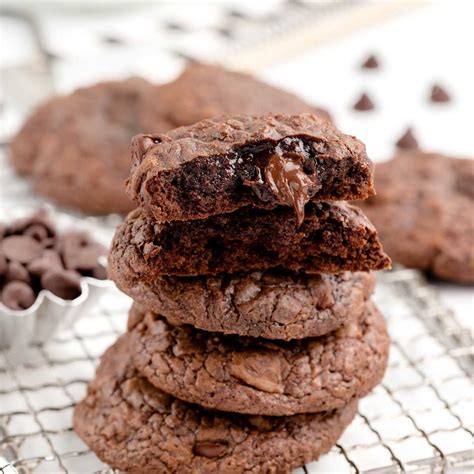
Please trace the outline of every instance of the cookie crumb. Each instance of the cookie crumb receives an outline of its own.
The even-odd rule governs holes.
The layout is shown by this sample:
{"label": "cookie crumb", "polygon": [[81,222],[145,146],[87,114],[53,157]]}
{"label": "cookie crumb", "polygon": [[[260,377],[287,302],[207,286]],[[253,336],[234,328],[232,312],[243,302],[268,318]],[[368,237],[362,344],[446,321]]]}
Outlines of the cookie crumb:
{"label": "cookie crumb", "polygon": [[448,102],[452,99],[445,89],[438,84],[434,84],[432,85],[430,98],[431,102],[439,103],[443,103]]}
{"label": "cookie crumb", "polygon": [[401,149],[414,149],[418,148],[418,142],[415,136],[414,135],[412,127],[408,127],[404,133],[398,140],[396,143],[396,146]]}
{"label": "cookie crumb", "polygon": [[366,111],[373,110],[375,107],[374,103],[366,93],[362,93],[359,99],[354,103],[353,108],[354,110],[361,111]]}
{"label": "cookie crumb", "polygon": [[375,55],[371,54],[366,59],[361,65],[362,70],[363,69],[376,69],[380,67],[380,64],[378,60]]}

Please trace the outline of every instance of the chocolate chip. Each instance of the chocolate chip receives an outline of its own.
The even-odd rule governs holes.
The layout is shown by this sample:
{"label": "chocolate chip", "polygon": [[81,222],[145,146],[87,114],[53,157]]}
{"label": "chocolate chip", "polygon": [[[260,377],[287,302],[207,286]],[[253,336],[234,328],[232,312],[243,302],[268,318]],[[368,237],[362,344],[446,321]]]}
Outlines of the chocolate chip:
{"label": "chocolate chip", "polygon": [[29,236],[40,242],[41,242],[48,238],[48,231],[45,227],[40,224],[34,224],[29,227],[25,229],[24,234]]}
{"label": "chocolate chip", "polygon": [[26,283],[31,284],[31,278],[27,269],[20,263],[15,261],[10,261],[5,275],[5,279],[7,282],[14,281],[22,281]]}
{"label": "chocolate chip", "polygon": [[396,146],[401,149],[413,149],[418,148],[418,143],[413,133],[413,129],[409,127],[404,133],[397,141]]}
{"label": "chocolate chip", "polygon": [[228,443],[225,441],[202,441],[196,443],[194,447],[194,453],[197,455],[209,458],[215,458],[223,456],[227,452],[228,448]]}
{"label": "chocolate chip", "polygon": [[73,242],[70,242],[64,246],[63,257],[66,268],[80,271],[81,272],[89,272],[96,268],[98,264],[99,257],[104,255],[106,252],[105,248],[101,245],[96,243],[83,246],[75,246]]}
{"label": "chocolate chip", "polygon": [[216,30],[222,37],[227,38],[232,38],[234,37],[234,33],[230,27],[218,27]]}
{"label": "chocolate chip", "polygon": [[42,275],[41,280],[41,287],[50,291],[57,296],[63,299],[70,300],[77,298],[81,293],[80,276],[77,272],[69,270],[49,270]]}
{"label": "chocolate chip", "polygon": [[4,275],[6,272],[8,267],[8,263],[6,257],[0,251],[0,277]]}
{"label": "chocolate chip", "polygon": [[362,62],[361,67],[363,69],[375,69],[379,67],[379,62],[375,55],[371,54]]}
{"label": "chocolate chip", "polygon": [[1,295],[1,300],[5,306],[13,310],[21,310],[29,308],[35,301],[36,297],[31,287],[27,284],[23,282],[19,281],[14,281],[6,284],[3,289]]}
{"label": "chocolate chip", "polygon": [[102,265],[98,265],[93,269],[92,270],[91,275],[92,277],[100,280],[104,280],[107,279],[107,272],[106,268]]}
{"label": "chocolate chip", "polygon": [[441,103],[450,102],[451,98],[447,91],[437,84],[433,84],[431,91],[430,99],[432,102]]}
{"label": "chocolate chip", "polygon": [[183,32],[187,31],[187,27],[179,23],[173,22],[172,23],[171,21],[164,24],[164,28],[168,30],[168,31],[172,31]]}
{"label": "chocolate chip", "polygon": [[103,42],[104,42],[111,45],[122,45],[123,43],[123,41],[117,37],[111,36],[105,36],[102,38]]}
{"label": "chocolate chip", "polygon": [[25,229],[33,225],[37,224],[42,226],[48,231],[48,236],[53,237],[56,233],[54,224],[52,222],[48,217],[47,211],[43,209],[39,210],[30,216],[18,219],[11,223],[8,227],[8,232],[11,234],[15,234],[24,233]]}
{"label": "chocolate chip", "polygon": [[13,235],[3,239],[1,245],[4,255],[11,261],[17,261],[21,263],[27,263],[41,255],[43,249],[40,243],[31,237],[26,235]]}
{"label": "chocolate chip", "polygon": [[31,274],[35,276],[40,276],[44,273],[50,270],[59,270],[63,269],[63,266],[60,255],[54,250],[46,249],[41,256],[35,259],[28,264],[28,269]]}
{"label": "chocolate chip", "polygon": [[375,108],[374,104],[370,98],[366,93],[363,93],[358,100],[354,103],[353,108],[358,111],[366,111],[371,110]]}

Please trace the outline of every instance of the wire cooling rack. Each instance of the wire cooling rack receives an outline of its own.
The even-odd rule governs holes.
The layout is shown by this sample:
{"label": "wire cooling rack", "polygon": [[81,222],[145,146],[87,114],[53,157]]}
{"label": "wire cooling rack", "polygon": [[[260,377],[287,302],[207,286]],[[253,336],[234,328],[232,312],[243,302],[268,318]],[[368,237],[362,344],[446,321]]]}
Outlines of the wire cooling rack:
{"label": "wire cooling rack", "polygon": [[[401,269],[379,275],[375,300],[386,316],[392,341],[389,367],[382,384],[360,402],[359,413],[337,444],[327,455],[297,471],[301,473],[338,472],[362,472],[371,473],[468,471],[474,467],[472,444],[474,417],[471,380],[473,360],[470,334],[459,326],[452,314],[440,303],[419,272]],[[79,321],[73,330],[63,333],[46,346],[34,346],[22,354],[23,364],[15,365],[14,356],[0,352],[0,459],[8,466],[3,472],[10,474],[13,466],[21,473],[31,472],[70,473],[104,473],[115,472],[99,461],[72,431],[71,418],[74,404],[84,396],[87,382],[92,378],[99,356],[124,330],[130,299],[112,289],[96,309]]]}

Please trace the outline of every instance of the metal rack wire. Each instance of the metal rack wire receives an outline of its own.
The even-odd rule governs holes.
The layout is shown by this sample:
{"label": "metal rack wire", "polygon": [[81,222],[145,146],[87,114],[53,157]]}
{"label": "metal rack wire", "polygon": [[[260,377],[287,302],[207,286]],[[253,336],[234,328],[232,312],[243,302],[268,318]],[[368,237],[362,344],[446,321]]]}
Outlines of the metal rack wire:
{"label": "metal rack wire", "polygon": [[[472,445],[474,424],[471,379],[474,364],[470,337],[446,308],[442,306],[424,279],[415,271],[400,269],[380,275],[375,300],[386,316],[392,340],[389,368],[382,384],[360,402],[358,416],[329,454],[304,468],[304,472],[360,472],[373,473],[418,472],[443,472],[452,468],[474,468]],[[74,404],[83,396],[87,382],[92,376],[98,358],[103,351],[124,329],[129,299],[112,289],[96,310],[78,323],[75,328],[46,346],[35,346],[22,355],[24,362],[17,367],[12,354],[0,353],[0,373],[2,382],[0,386],[0,457],[20,472],[78,472],[99,473],[114,472],[101,463],[74,434],[71,425],[71,415]]]}

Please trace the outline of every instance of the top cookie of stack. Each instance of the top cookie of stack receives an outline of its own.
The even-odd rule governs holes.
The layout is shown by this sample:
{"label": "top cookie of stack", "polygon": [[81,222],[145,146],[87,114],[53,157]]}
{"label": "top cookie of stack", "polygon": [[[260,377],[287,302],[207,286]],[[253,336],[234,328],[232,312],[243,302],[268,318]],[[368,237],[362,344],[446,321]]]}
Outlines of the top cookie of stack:
{"label": "top cookie of stack", "polygon": [[[172,321],[193,324],[200,329],[278,339],[288,339],[318,336],[334,329],[343,322],[351,306],[360,306],[370,295],[370,277],[357,273],[386,268],[390,261],[383,251],[374,228],[360,210],[342,201],[365,198],[373,194],[373,166],[366,154],[364,145],[354,137],[342,133],[326,121],[312,114],[289,115],[270,114],[262,116],[243,116],[206,120],[162,134],[138,135],[132,142],[132,172],[127,185],[128,193],[139,205],[118,229],[112,245],[109,268],[111,279],[138,303]],[[279,315],[269,308],[271,299],[280,305]]]}

